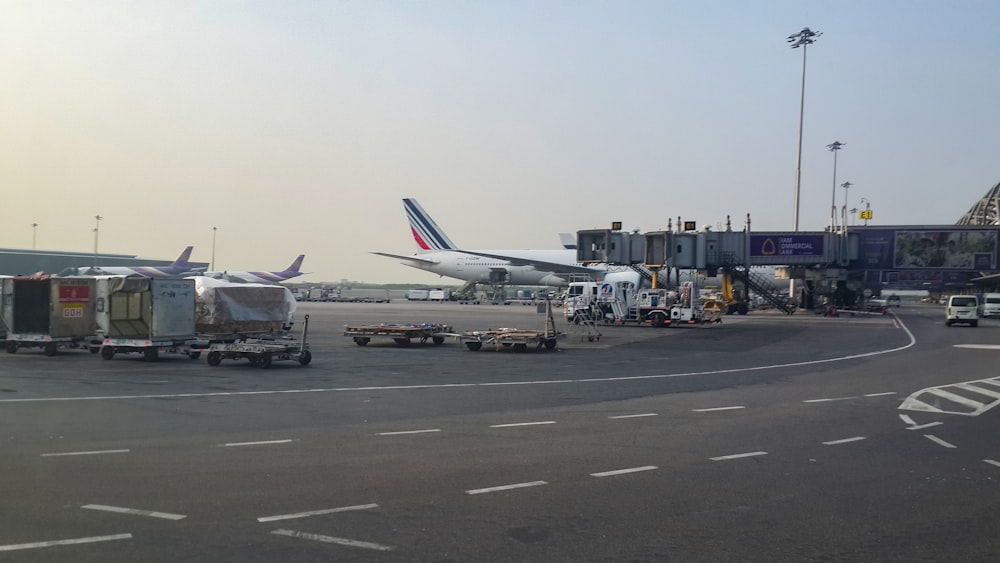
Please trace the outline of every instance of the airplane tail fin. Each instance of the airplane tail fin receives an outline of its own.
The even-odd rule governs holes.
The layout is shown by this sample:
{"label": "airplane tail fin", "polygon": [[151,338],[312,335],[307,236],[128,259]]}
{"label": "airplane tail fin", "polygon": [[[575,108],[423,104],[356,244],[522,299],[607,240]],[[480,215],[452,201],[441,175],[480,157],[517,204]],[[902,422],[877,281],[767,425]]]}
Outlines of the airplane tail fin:
{"label": "airplane tail fin", "polygon": [[431,217],[425,211],[415,199],[409,198],[403,198],[404,206],[414,239],[420,252],[425,252],[437,250],[456,250],[457,248]]}
{"label": "airplane tail fin", "polygon": [[297,274],[301,273],[300,268],[303,262],[304,258],[304,254],[298,256],[289,267],[284,270],[283,273],[288,274]]}
{"label": "airplane tail fin", "polygon": [[190,265],[189,260],[194,246],[187,246],[184,250],[172,264],[170,264],[171,267],[180,268],[184,268]]}
{"label": "airplane tail fin", "polygon": [[564,249],[577,249],[577,242],[576,238],[573,234],[565,233],[559,233],[560,240]]}

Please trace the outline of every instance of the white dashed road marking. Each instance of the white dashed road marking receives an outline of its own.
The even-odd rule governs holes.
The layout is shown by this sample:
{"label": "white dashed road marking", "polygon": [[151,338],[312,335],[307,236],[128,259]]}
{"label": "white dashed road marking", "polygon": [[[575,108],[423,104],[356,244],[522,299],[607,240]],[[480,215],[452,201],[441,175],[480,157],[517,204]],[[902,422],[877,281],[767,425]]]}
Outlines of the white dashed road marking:
{"label": "white dashed road marking", "polygon": [[427,429],[423,430],[400,431],[388,432],[383,432],[376,435],[382,436],[403,435],[415,434],[432,433],[440,432],[440,429]]}
{"label": "white dashed road marking", "polygon": [[529,482],[493,487],[469,490],[465,491],[467,494],[472,495],[488,493],[523,488],[546,485],[549,484],[545,481],[536,481],[532,482]]}
{"label": "white dashed road marking", "polygon": [[658,413],[642,413],[644,414],[620,415],[607,417],[610,419],[623,419],[643,417],[647,417],[658,416]]}
{"label": "white dashed road marking", "polygon": [[257,518],[257,521],[263,523],[284,520],[303,518],[313,516],[353,511],[372,509],[378,507],[378,504],[373,503],[371,504],[359,505],[328,509],[324,509],[291,514],[262,517]]}
{"label": "white dashed road marking", "polygon": [[839,397],[837,398],[830,398],[818,399],[804,400],[803,403],[818,403],[827,402],[842,401],[854,399],[857,397]]}
{"label": "white dashed road marking", "polygon": [[223,444],[223,447],[238,447],[245,446],[264,445],[281,444],[293,442],[293,439],[285,439],[283,440],[257,441],[251,442],[245,442],[229,443]]}
{"label": "white dashed road marking", "polygon": [[540,421],[538,422],[514,423],[491,425],[490,428],[498,428],[519,427],[526,426],[545,425],[556,424],[556,421]]}
{"label": "white dashed road marking", "polygon": [[285,536],[294,538],[310,540],[352,547],[362,548],[380,551],[392,551],[393,547],[385,545],[374,543],[335,537],[289,530],[279,529],[271,532],[272,534]]}
{"label": "white dashed road marking", "polygon": [[875,397],[886,396],[895,395],[898,393],[896,392],[881,392],[883,393],[879,393],[865,394],[864,397]]}
{"label": "white dashed road marking", "polygon": [[174,514],[162,512],[111,506],[105,505],[88,504],[80,507],[86,509],[142,516],[172,520],[180,520],[186,518],[186,515]]}
{"label": "white dashed road marking", "polygon": [[126,539],[131,539],[132,535],[129,533],[120,534],[70,539],[7,545],[0,545],[0,552],[49,547],[55,546],[85,544]]}
{"label": "white dashed road marking", "polygon": [[943,422],[937,421],[938,422],[933,422],[921,425],[912,426],[906,429],[908,430],[919,430],[937,426],[943,425]]}
{"label": "white dashed road marking", "polygon": [[923,436],[943,447],[953,449],[958,447],[954,445],[933,435],[925,435]]}
{"label": "white dashed road marking", "polygon": [[589,474],[594,477],[606,477],[653,470],[658,469],[658,466],[643,466],[641,467],[629,468],[596,473]]}
{"label": "white dashed road marking", "polygon": [[85,455],[96,455],[120,453],[129,453],[131,449],[119,449],[115,450],[84,451],[74,452],[50,453],[41,454],[42,457],[78,456]]}
{"label": "white dashed road marking", "polygon": [[899,416],[902,421],[908,426],[915,426],[916,422],[909,416],[904,414],[900,414]]}
{"label": "white dashed road marking", "polygon": [[728,407],[717,407],[713,408],[693,409],[692,412],[712,412],[734,410],[745,409],[745,406],[730,406]]}
{"label": "white dashed road marking", "polygon": [[994,465],[995,466],[1000,467],[1000,462],[993,460],[988,459],[984,459],[983,461],[988,464]]}
{"label": "white dashed road marking", "polygon": [[710,460],[715,461],[720,461],[738,459],[742,458],[758,456],[767,455],[767,452],[761,451],[756,451],[758,452],[753,452],[715,457],[710,458]]}
{"label": "white dashed road marking", "polygon": [[867,438],[859,435],[858,437],[854,437],[850,438],[836,440],[824,442],[821,443],[824,445],[838,445],[853,442],[864,440]]}

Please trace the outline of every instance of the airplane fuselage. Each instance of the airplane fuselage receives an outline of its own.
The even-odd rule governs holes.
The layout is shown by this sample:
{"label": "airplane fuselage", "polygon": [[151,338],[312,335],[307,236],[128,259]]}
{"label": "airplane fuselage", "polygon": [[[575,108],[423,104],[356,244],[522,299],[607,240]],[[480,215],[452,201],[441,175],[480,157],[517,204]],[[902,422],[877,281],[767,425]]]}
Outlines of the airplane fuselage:
{"label": "airplane fuselage", "polygon": [[[406,265],[448,277],[481,283],[497,281],[513,285],[548,286],[559,287],[568,285],[571,274],[539,270],[531,266],[512,265],[510,261],[464,253],[460,251],[435,251],[416,254],[420,261],[405,261]],[[490,250],[488,253],[561,264],[577,267],[575,250]],[[603,270],[595,269],[595,275],[599,275]],[[498,280],[497,275],[505,275],[503,280]]]}

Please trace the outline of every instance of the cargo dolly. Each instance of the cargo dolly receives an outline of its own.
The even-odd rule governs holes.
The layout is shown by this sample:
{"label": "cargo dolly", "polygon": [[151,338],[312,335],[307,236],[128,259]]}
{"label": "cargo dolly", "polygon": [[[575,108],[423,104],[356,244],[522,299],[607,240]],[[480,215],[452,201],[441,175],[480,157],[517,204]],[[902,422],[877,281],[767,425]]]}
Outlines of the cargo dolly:
{"label": "cargo dolly", "polygon": [[309,315],[305,315],[302,336],[300,342],[262,337],[246,337],[233,341],[211,343],[207,349],[207,361],[210,366],[218,366],[223,359],[235,360],[245,358],[249,360],[251,364],[263,368],[268,368],[274,361],[293,360],[304,366],[311,362],[312,356],[307,340],[307,333],[309,321]]}
{"label": "cargo dolly", "polygon": [[461,339],[469,350],[476,351],[481,350],[484,344],[491,345],[497,350],[509,349],[515,352],[524,352],[530,348],[552,350],[556,348],[559,339],[566,335],[556,330],[555,323],[550,302],[546,299],[546,318],[544,330],[528,330],[513,328],[503,328],[469,332],[461,335]]}
{"label": "cargo dolly", "polygon": [[385,324],[361,326],[345,326],[344,336],[352,337],[357,346],[366,346],[372,338],[377,337],[391,338],[399,346],[409,346],[413,340],[417,340],[422,344],[429,340],[436,345],[443,344],[447,336],[454,336],[452,326],[434,323],[423,323],[421,324]]}

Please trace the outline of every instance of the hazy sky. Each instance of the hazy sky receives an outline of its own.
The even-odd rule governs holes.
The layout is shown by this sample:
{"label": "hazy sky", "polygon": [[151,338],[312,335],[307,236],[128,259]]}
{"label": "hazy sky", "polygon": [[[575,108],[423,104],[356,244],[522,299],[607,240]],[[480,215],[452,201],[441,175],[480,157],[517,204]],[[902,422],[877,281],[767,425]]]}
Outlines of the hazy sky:
{"label": "hazy sky", "polygon": [[38,249],[91,251],[96,213],[102,215],[99,250],[173,259],[185,245],[195,245],[194,260],[210,261],[213,226],[217,228],[217,269],[281,269],[303,252],[309,281],[433,282],[437,277],[367,253],[376,250],[410,255],[415,250],[400,199],[415,196],[458,245],[468,248],[557,248],[559,232],[606,227],[614,219],[644,231],[666,228],[668,216],[717,226],[730,213],[738,227],[750,212],[755,230],[791,230],[802,55],[784,40],[806,25],[825,34],[808,51],[800,229],[817,231],[828,225],[833,157],[824,146],[840,139],[837,184],[851,181],[850,208],[869,198],[877,224],[952,224],[1000,178],[1000,2],[992,1],[558,1],[245,1],[0,1],[0,247],[31,248],[32,223],[37,223]]}

